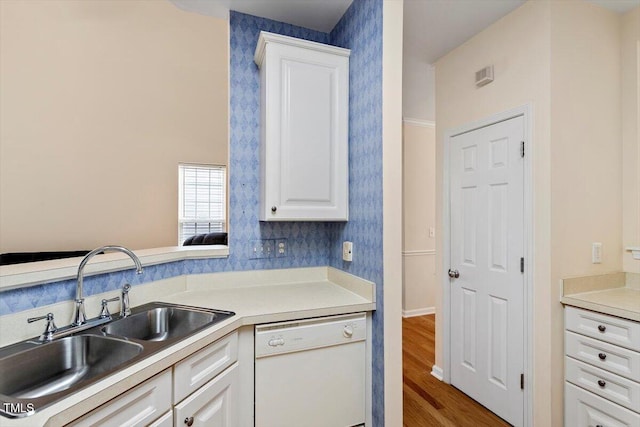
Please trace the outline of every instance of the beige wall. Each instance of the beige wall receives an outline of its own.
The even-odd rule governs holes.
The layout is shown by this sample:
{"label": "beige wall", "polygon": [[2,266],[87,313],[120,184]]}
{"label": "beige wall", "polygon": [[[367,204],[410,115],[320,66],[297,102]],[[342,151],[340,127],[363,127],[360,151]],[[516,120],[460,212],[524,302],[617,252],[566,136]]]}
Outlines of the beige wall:
{"label": "beige wall", "polygon": [[[551,20],[551,110],[552,260],[551,285],[552,328],[551,344],[551,372],[563,372],[563,310],[557,299],[561,291],[559,280],[565,277],[620,271],[622,267],[622,208],[620,78],[620,16],[616,13],[583,1],[552,1]],[[562,375],[553,376],[552,396],[553,426],[562,425],[563,401]],[[601,264],[593,264],[591,258],[591,242],[603,242],[603,260]]]}
{"label": "beige wall", "polygon": [[[383,99],[382,112],[383,136],[382,140],[383,156],[383,253],[384,317],[383,321],[384,335],[383,357],[384,361],[384,426],[401,426],[403,410],[402,341],[402,322],[401,318],[402,296],[402,190],[402,67],[397,65],[402,63],[403,29],[403,0],[384,0],[382,8],[383,24],[382,81]],[[367,426],[372,423],[367,419]]]}
{"label": "beige wall", "polygon": [[[563,350],[562,333],[563,323],[559,279],[566,276],[620,270],[622,263],[621,236],[622,203],[621,199],[620,144],[619,31],[618,15],[582,1],[530,1],[437,62],[438,180],[442,179],[443,136],[445,131],[524,104],[530,104],[533,109],[533,138],[529,145],[533,164],[534,268],[533,309],[534,425],[562,426]],[[495,66],[495,82],[478,89],[473,84],[473,72],[489,64]],[[591,264],[591,242],[603,242],[604,258],[602,264]]]}
{"label": "beige wall", "polygon": [[403,314],[407,316],[434,312],[436,285],[435,278],[435,237],[429,237],[429,228],[435,228],[435,178],[436,174],[435,149],[435,125],[428,123],[415,123],[405,120],[403,130],[403,224],[404,228],[403,255]]}
{"label": "beige wall", "polygon": [[[533,385],[535,397],[533,410],[535,426],[551,426],[550,408],[551,404],[549,392],[551,383],[549,337],[552,328],[550,310],[550,196],[550,137],[549,133],[550,103],[550,72],[549,50],[550,35],[549,6],[547,2],[534,1],[526,3],[437,62],[436,66],[437,194],[437,247],[442,248],[442,190],[444,133],[449,130],[525,104],[531,104],[533,111],[533,141],[529,144],[533,161],[535,266],[534,275],[534,307],[536,320],[534,324],[534,358],[533,363],[536,375]],[[474,84],[474,72],[488,65],[494,64],[495,82],[478,89]],[[442,298],[441,293],[437,297],[437,346],[436,363],[442,367],[442,324],[440,315]],[[437,282],[442,282],[441,271],[437,270]],[[441,265],[440,254],[436,265]]]}
{"label": "beige wall", "polygon": [[21,251],[89,249],[104,244],[121,244],[136,248],[177,245],[177,162],[227,164],[228,104],[228,22],[224,20],[183,12],[166,1],[81,1],[65,0],[27,1],[1,0],[0,8],[0,252]]}
{"label": "beige wall", "polygon": [[[640,246],[640,100],[640,6],[623,15],[621,40],[622,46],[621,56],[622,78],[622,129],[623,151],[623,247]],[[640,261],[632,259],[631,253],[625,250],[623,262],[624,271],[640,273]]]}

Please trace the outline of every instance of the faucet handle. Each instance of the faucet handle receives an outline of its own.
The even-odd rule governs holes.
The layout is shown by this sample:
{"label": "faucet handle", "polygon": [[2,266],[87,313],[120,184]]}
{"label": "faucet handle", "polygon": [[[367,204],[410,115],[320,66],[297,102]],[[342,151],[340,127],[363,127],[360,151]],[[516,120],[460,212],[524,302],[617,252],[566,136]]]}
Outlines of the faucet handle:
{"label": "faucet handle", "polygon": [[36,317],[26,319],[28,323],[31,323],[42,320],[47,320],[45,330],[40,337],[40,341],[51,341],[53,338],[53,334],[57,331],[57,327],[54,322],[54,317],[53,313],[48,313],[47,315]]}
{"label": "faucet handle", "polygon": [[131,315],[131,311],[129,297],[129,292],[131,289],[131,285],[127,283],[122,287],[121,294],[122,302],[121,300],[121,305],[120,316],[122,317],[126,317],[130,315]]}
{"label": "faucet handle", "polygon": [[114,297],[110,299],[102,299],[101,302],[101,312],[99,316],[102,319],[111,317],[111,315],[108,309],[108,303],[111,302],[119,301],[121,299],[118,297]]}

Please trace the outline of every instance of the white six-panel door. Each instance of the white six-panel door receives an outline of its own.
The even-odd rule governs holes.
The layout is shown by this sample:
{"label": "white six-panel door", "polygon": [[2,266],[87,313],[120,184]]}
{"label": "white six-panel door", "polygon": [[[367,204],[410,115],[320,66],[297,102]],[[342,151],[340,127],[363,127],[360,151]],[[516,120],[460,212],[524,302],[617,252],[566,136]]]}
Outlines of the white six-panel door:
{"label": "white six-panel door", "polygon": [[523,424],[524,395],[521,385],[524,356],[524,317],[523,312],[524,276],[521,270],[521,258],[524,254],[523,229],[524,160],[520,154],[524,131],[522,117],[517,117],[453,137],[450,141],[450,250],[451,269],[459,272],[459,278],[450,278],[451,294],[450,306],[451,320],[451,380],[452,384],[516,427]]}

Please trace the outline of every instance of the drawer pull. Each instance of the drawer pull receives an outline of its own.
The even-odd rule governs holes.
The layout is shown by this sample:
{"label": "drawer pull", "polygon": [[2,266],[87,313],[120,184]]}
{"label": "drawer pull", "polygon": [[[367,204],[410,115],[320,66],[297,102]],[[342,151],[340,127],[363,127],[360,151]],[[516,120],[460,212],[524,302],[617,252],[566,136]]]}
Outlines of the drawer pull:
{"label": "drawer pull", "polygon": [[192,417],[187,417],[186,419],[185,417],[184,423],[188,426],[192,426],[194,422],[194,418]]}
{"label": "drawer pull", "polygon": [[599,359],[604,361],[606,359],[607,355],[604,353],[599,353],[598,355]]}
{"label": "drawer pull", "polygon": [[599,325],[598,328],[599,331],[604,333],[606,330],[606,326],[602,325]]}
{"label": "drawer pull", "polygon": [[603,380],[598,380],[598,382],[597,382],[600,387],[604,388],[606,384],[607,383]]}

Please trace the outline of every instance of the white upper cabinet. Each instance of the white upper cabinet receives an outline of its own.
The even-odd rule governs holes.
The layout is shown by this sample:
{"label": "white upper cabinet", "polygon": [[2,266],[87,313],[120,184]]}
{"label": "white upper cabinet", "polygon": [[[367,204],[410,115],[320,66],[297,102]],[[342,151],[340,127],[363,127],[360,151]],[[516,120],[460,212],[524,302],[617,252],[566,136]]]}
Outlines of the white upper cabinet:
{"label": "white upper cabinet", "polygon": [[261,83],[261,184],[260,221],[348,221],[348,142],[349,60],[350,50],[261,31],[254,59],[260,69]]}

